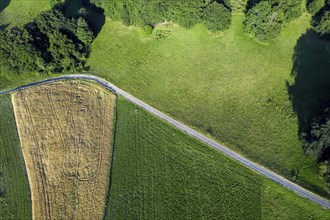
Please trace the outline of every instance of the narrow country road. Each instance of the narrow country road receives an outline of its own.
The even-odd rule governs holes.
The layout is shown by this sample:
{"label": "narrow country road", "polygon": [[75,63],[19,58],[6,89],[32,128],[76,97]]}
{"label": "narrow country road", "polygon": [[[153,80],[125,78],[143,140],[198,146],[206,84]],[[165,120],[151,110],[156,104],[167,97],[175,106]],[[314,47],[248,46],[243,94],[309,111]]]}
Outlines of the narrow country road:
{"label": "narrow country road", "polygon": [[94,81],[100,84],[109,90],[122,96],[133,103],[141,107],[151,113],[166,121],[188,134],[203,142],[220,151],[226,155],[238,161],[247,167],[255,171],[289,189],[299,195],[319,204],[324,207],[330,209],[330,201],[327,200],[307,190],[288,180],[264,167],[255,163],[227,148],[213,140],[207,137],[201,133],[189,127],[170,117],[133,96],[112,84],[106,81],[101,78],[91,75],[81,74],[75,74],[73,75],[68,75],[56,77],[33,83],[22,86],[8,90],[0,92],[0,95],[14,91],[20,90],[29,87],[34,86],[48,82],[69,79],[81,79]]}

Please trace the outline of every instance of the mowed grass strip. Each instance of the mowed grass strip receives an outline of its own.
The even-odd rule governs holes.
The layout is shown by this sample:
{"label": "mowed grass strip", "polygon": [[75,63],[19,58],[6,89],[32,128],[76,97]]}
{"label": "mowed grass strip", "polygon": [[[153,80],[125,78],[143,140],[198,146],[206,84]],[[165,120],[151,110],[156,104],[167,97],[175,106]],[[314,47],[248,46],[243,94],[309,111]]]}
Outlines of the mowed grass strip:
{"label": "mowed grass strip", "polygon": [[326,219],[330,218],[330,212],[274,183],[255,173],[223,155],[212,148],[203,144],[156,117],[134,105],[120,96],[117,103],[117,117],[115,138],[114,157],[112,169],[112,178],[109,205],[108,204],[106,219],[245,219]]}
{"label": "mowed grass strip", "polygon": [[116,96],[98,85],[87,82],[74,80],[68,81],[54,82],[33,87],[13,93],[12,97],[18,129],[32,194],[32,213],[34,219],[102,219],[109,185],[109,170],[111,162],[113,126]]}
{"label": "mowed grass strip", "polygon": [[[114,22],[108,19],[93,45],[90,62],[92,72],[110,81],[151,105],[167,113],[177,119],[210,135],[232,149],[313,191],[329,197],[329,189],[318,169],[317,163],[304,153],[298,137],[298,118],[293,110],[289,95],[287,84],[291,84],[294,80],[292,75],[294,52],[297,41],[306,31],[309,27],[310,16],[304,15],[292,23],[287,24],[278,40],[270,45],[263,45],[256,42],[243,33],[243,25],[244,15],[234,13],[231,28],[223,32],[211,33],[202,26],[197,26],[189,30],[175,26],[171,27],[174,31],[168,39],[156,40],[151,36],[146,36],[141,28],[131,26],[127,27],[119,22]],[[310,43],[316,48],[321,47],[325,48],[330,44],[317,39],[311,39]],[[318,63],[311,62],[310,66],[317,67]]]}
{"label": "mowed grass strip", "polygon": [[30,193],[28,180],[18,135],[16,128],[14,115],[10,95],[0,95],[0,219],[32,219]]}

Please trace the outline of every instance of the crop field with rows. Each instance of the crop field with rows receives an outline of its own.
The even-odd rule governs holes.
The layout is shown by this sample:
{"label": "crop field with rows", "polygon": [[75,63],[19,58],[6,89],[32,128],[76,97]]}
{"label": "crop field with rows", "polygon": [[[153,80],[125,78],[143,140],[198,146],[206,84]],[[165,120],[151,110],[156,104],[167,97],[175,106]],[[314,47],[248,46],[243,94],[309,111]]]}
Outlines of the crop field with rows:
{"label": "crop field with rows", "polygon": [[109,172],[111,160],[114,112],[116,96],[95,84],[78,81],[61,81],[30,88],[14,93],[12,97],[17,124],[30,183],[32,203],[32,215],[34,219],[99,219],[103,217],[109,184]]}
{"label": "crop field with rows", "polygon": [[106,214],[106,219],[254,219],[327,219],[330,213],[313,203],[300,197],[242,166],[209,147],[188,136],[147,112],[119,97],[117,104],[117,116],[114,155],[110,191],[110,198]]}

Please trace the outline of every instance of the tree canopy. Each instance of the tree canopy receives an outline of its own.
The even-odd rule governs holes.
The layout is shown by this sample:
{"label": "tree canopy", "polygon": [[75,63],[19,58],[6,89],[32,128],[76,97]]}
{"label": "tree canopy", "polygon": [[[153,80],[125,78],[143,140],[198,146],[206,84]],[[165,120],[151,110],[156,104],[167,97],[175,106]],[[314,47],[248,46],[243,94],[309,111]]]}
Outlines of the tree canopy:
{"label": "tree canopy", "polygon": [[305,151],[313,156],[319,161],[330,160],[330,108],[326,108],[322,116],[315,118],[311,126],[311,130],[309,132],[305,133],[302,134],[303,144]]}
{"label": "tree canopy", "polygon": [[269,41],[276,38],[279,34],[281,30],[283,21],[283,15],[279,9],[271,6],[273,5],[268,1],[262,1],[248,11],[246,18],[244,22],[244,30],[248,33],[252,34],[254,36],[259,40],[263,42]]}
{"label": "tree canopy", "polygon": [[330,2],[329,0],[325,0],[319,1],[320,0],[315,0],[310,2],[307,6],[309,9],[309,11],[313,16],[311,23],[313,27],[316,32],[320,37],[321,38],[326,40],[330,40]]}
{"label": "tree canopy", "polygon": [[59,73],[65,71],[77,71],[86,68],[86,62],[90,52],[90,45],[95,37],[93,32],[88,22],[84,19],[83,15],[77,18],[67,18],[64,14],[60,5],[59,5],[50,10],[42,13],[31,22],[19,27],[4,30],[0,32],[0,62],[8,69],[16,73],[30,72],[34,71],[43,72],[54,72]]}
{"label": "tree canopy", "polygon": [[257,38],[259,41],[266,42],[276,39],[281,32],[282,28],[285,23],[289,22],[299,17],[302,13],[303,5],[301,0],[252,0],[247,3],[247,7],[246,18],[244,22],[244,30],[248,33]]}

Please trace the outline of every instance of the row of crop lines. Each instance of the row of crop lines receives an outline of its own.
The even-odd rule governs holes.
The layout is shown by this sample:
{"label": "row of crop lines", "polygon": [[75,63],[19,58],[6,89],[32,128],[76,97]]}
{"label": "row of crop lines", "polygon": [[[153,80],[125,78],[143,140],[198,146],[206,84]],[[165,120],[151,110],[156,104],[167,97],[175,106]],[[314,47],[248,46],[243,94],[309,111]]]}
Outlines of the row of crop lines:
{"label": "row of crop lines", "polygon": [[[212,149],[173,129],[169,127],[169,132],[165,132],[167,135],[164,140],[169,141],[168,148],[168,157],[173,158],[172,163],[169,163],[172,176],[168,179],[174,180],[171,189],[177,189],[179,185],[181,190],[187,198],[182,208],[183,214],[188,203],[191,207],[184,216],[198,216],[201,218],[207,216],[212,216],[214,217],[224,215],[223,217],[236,219],[240,217],[247,219],[254,219],[260,215],[260,189],[258,179],[248,176],[250,172],[244,168],[235,164]],[[176,177],[182,177],[182,184],[177,184]],[[160,124],[159,120],[155,120],[154,124]],[[256,204],[251,210],[250,204]],[[172,136],[176,133],[176,137]],[[176,140],[174,142],[168,140]]]}
{"label": "row of crop lines", "polygon": [[148,113],[129,103],[123,99],[119,99],[117,109],[118,107],[115,149],[115,156],[108,214],[110,219],[133,219],[137,218],[152,219],[168,219],[173,218],[178,219],[219,217],[253,219],[261,215],[261,182],[259,177],[215,151],[189,137]]}
{"label": "row of crop lines", "polygon": [[31,210],[31,206],[29,186],[22,153],[16,128],[14,116],[11,103],[10,95],[1,95],[0,98],[0,219],[31,219],[32,215]]}
{"label": "row of crop lines", "polygon": [[[92,214],[99,213],[103,206],[98,203],[104,195],[100,193],[99,182],[108,172],[108,142],[110,138],[106,133],[103,122],[108,119],[106,114],[108,110],[108,98],[104,101],[95,97],[97,90],[92,92],[80,83],[70,84],[57,82],[52,84],[16,93],[14,102],[17,108],[18,117],[21,124],[20,128],[25,128],[21,131],[24,143],[26,143],[24,152],[29,161],[30,171],[34,188],[35,203],[33,213],[36,218],[79,218],[83,216],[89,219],[96,216]],[[99,176],[100,166],[102,159],[102,148],[105,152],[104,159],[106,168],[102,170],[103,174]],[[26,133],[29,127],[30,132]],[[31,150],[26,152],[27,148]]]}
{"label": "row of crop lines", "polygon": [[[62,137],[63,136],[63,127],[68,125],[68,134],[65,136],[70,136],[75,135],[75,137],[71,138],[74,142],[71,146],[72,149],[67,149],[70,145],[66,139],[62,138],[63,146],[67,146],[64,150],[65,161],[64,164],[63,171],[66,176],[75,175],[79,180],[84,181],[91,180],[95,178],[99,170],[102,156],[101,151],[101,146],[104,146],[104,141],[103,132],[99,132],[96,137],[92,137],[92,132],[89,132],[89,128],[94,128],[96,123],[98,128],[103,128],[103,122],[102,118],[105,114],[105,107],[101,100],[97,98],[97,105],[93,101],[91,91],[85,91],[86,94],[82,97],[81,91],[76,91],[69,87],[69,91],[61,92],[71,97],[67,100],[71,100],[66,105],[62,107],[59,102],[55,101],[55,96],[53,91],[49,91],[48,96],[50,100],[50,104],[54,105],[58,112],[59,113],[53,112],[54,117],[56,120]],[[97,151],[96,166],[89,176],[84,176],[80,171],[80,166],[79,166],[84,150],[92,150],[92,149]],[[70,150],[75,152],[76,156],[76,166],[74,171],[68,171],[66,165],[72,163],[69,152]],[[66,120],[66,123],[60,123],[59,117],[65,113],[69,115]],[[100,145],[91,145],[91,140],[100,141]],[[81,150],[81,144],[77,141],[87,140],[84,142],[85,148]],[[99,107],[100,112],[93,112],[95,105]],[[82,107],[80,102],[86,103],[83,107]],[[95,118],[100,119],[100,121],[96,121]],[[94,159],[96,157],[89,157]]]}
{"label": "row of crop lines", "polygon": [[[79,127],[83,128],[87,127],[77,121],[81,116],[84,123],[88,120],[84,113],[87,111],[75,111],[75,109],[79,104],[80,100],[76,100],[75,97],[82,94],[74,94],[74,87],[67,88],[63,86],[63,90],[58,90],[58,88],[52,88],[47,89],[47,96],[52,114],[59,133],[62,146],[63,161],[61,161],[62,170],[61,175],[64,182],[59,186],[59,191],[64,191],[68,199],[59,198],[60,203],[56,206],[65,208],[59,216],[63,215],[69,218],[76,218],[78,212],[80,207],[79,201],[79,195],[80,177],[79,173],[80,161],[80,144],[78,143],[81,138],[81,134],[79,132]],[[87,100],[87,104],[91,101]],[[93,187],[90,191],[94,191]]]}
{"label": "row of crop lines", "polygon": [[[83,87],[79,87],[83,84],[75,83],[69,87],[62,85],[60,90],[54,88],[49,90],[47,96],[53,113],[52,113],[57,125],[62,140],[64,160],[62,164],[62,177],[70,187],[63,185],[61,189],[70,188],[66,193],[71,195],[71,201],[66,201],[65,208],[66,212],[71,214],[73,218],[77,216],[81,216],[81,211],[87,219],[91,219],[93,214],[99,209],[96,204],[91,203],[87,206],[86,201],[81,199],[82,196],[90,199],[96,196],[102,197],[104,195],[97,195],[97,183],[101,177],[99,173],[102,160],[107,160],[106,155],[102,156],[102,148],[106,146],[103,119],[106,113],[106,106],[103,100],[94,97],[97,92],[93,92]],[[92,129],[100,129],[97,133]],[[85,190],[87,186],[89,190]],[[56,99],[63,99],[62,101]]]}

